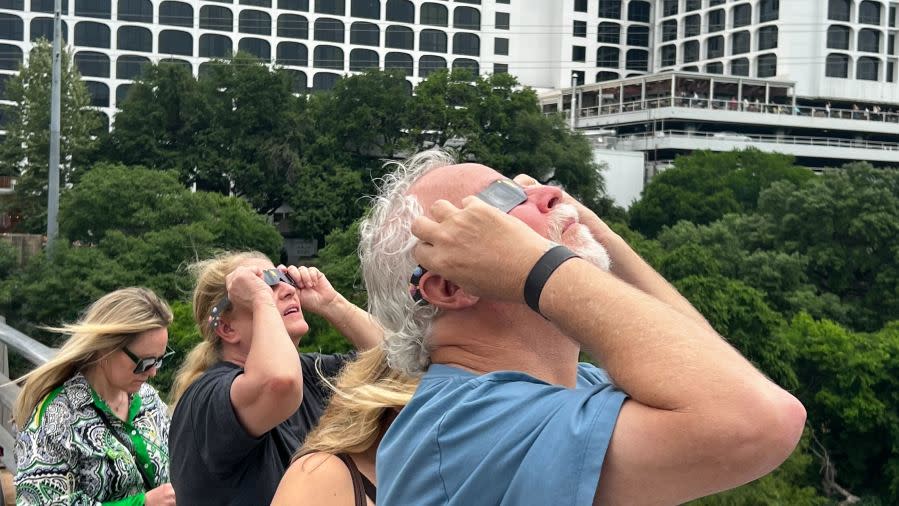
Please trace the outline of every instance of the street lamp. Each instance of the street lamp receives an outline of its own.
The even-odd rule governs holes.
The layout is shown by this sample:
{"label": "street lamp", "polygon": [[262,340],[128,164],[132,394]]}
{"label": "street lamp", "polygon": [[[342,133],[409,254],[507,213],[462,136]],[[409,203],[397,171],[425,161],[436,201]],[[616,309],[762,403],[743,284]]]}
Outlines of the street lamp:
{"label": "street lamp", "polygon": [[571,129],[573,132],[576,128],[576,107],[577,103],[576,96],[576,89],[578,78],[578,74],[576,71],[572,71],[571,76],[571,103],[570,110],[571,108],[570,121]]}

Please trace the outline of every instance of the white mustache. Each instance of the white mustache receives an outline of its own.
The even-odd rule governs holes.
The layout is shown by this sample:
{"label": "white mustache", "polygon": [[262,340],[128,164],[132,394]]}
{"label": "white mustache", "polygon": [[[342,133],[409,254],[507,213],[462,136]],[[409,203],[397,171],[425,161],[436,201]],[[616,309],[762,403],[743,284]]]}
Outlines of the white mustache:
{"label": "white mustache", "polygon": [[576,208],[569,204],[558,204],[553,209],[549,217],[548,228],[547,232],[550,240],[558,243],[561,242],[561,236],[565,225],[569,223],[573,220],[574,223],[579,223],[579,216]]}

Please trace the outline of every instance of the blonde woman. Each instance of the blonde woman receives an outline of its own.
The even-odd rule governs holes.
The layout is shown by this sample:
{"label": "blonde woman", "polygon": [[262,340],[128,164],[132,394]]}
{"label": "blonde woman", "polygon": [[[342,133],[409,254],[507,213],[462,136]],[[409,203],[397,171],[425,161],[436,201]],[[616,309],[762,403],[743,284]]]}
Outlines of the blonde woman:
{"label": "blonde woman", "polygon": [[19,429],[16,447],[17,473],[15,480],[19,505],[175,505],[175,495],[169,479],[167,443],[169,424],[165,405],[148,382],[169,355],[167,327],[172,322],[172,313],[168,305],[151,291],[143,288],[125,288],[105,295],[90,306],[78,322],[55,329],[70,336],[54,358],[27,375],[14,412],[15,422]]}
{"label": "blonde woman", "polygon": [[297,347],[308,327],[302,311],[309,310],[323,316],[360,349],[370,348],[380,341],[382,331],[367,314],[336,292],[323,274],[314,268],[294,267],[276,269],[267,257],[258,252],[226,254],[196,265],[197,280],[193,298],[194,317],[204,340],[189,354],[173,385],[174,410],[170,443],[172,458],[172,481],[180,501],[193,505],[252,505],[269,504],[291,457],[322,413],[330,393],[314,372],[317,362],[326,374],[335,375],[348,359],[342,355],[298,354]]}
{"label": "blonde woman", "polygon": [[317,427],[310,433],[303,447],[294,457],[279,487],[272,504],[278,506],[313,504],[324,506],[375,506],[376,486],[375,463],[378,444],[398,411],[410,400],[417,386],[417,380],[388,368],[384,351],[379,346],[359,355],[358,359],[348,364],[336,380],[334,388],[335,392]]}

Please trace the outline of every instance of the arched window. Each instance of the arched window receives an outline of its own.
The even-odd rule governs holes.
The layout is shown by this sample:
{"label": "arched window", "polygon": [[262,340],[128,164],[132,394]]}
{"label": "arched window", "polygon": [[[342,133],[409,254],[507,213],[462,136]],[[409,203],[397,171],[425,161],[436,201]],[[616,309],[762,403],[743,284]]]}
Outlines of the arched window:
{"label": "arched window", "polygon": [[413,59],[411,55],[405,53],[395,52],[390,52],[386,54],[384,64],[385,70],[394,69],[401,69],[406,75],[411,77],[413,74]]}
{"label": "arched window", "polygon": [[730,66],[730,74],[737,76],[749,76],[750,72],[750,63],[748,58],[739,58],[731,61]]}
{"label": "arched window", "polygon": [[856,70],[856,78],[860,80],[866,80],[875,81],[879,80],[879,76],[880,60],[872,57],[860,57],[858,60]]}
{"label": "arched window", "polygon": [[253,6],[258,7],[271,8],[271,0],[238,0],[241,5]]}
{"label": "arched window", "polygon": [[225,7],[212,5],[203,5],[200,10],[200,14],[199,25],[200,29],[225,31],[229,32],[233,30],[233,14],[231,10]]}
{"label": "arched window", "polygon": [[6,44],[0,44],[0,64],[0,69],[7,70],[18,70],[19,65],[23,62],[23,51],[17,46]]}
{"label": "arched window", "polygon": [[763,50],[778,48],[778,27],[773,25],[760,28],[758,32],[758,50]]}
{"label": "arched window", "polygon": [[76,46],[94,47],[101,48],[110,48],[110,43],[111,35],[109,27],[100,23],[92,22],[86,22],[82,21],[75,24],[75,34],[74,38]]}
{"label": "arched window", "polygon": [[153,6],[150,0],[118,0],[117,5],[117,18],[121,21],[148,23],[153,23]]}
{"label": "arched window", "polygon": [[661,66],[664,67],[672,66],[676,65],[677,52],[675,44],[671,44],[660,47],[660,56]]}
{"label": "arched window", "polygon": [[320,45],[314,48],[313,61],[313,65],[315,68],[319,68],[339,70],[344,70],[344,54],[342,49],[334,46],[324,45]]}
{"label": "arched window", "polygon": [[597,67],[608,67],[615,68],[619,67],[620,53],[619,48],[602,46],[597,49]]}
{"label": "arched window", "polygon": [[723,74],[724,70],[723,64],[720,62],[712,62],[705,65],[705,72],[711,74]]}
{"label": "arched window", "polygon": [[320,18],[315,21],[314,30],[314,39],[320,41],[336,42],[343,43],[344,41],[344,24],[340,20],[329,18]]}
{"label": "arched window", "polygon": [[131,55],[124,55],[119,57],[116,62],[116,78],[133,80],[139,78],[142,72],[145,67],[151,65],[151,61],[146,57]]}
{"label": "arched window", "polygon": [[470,7],[458,7],[454,10],[453,23],[454,28],[472,30],[480,30],[481,26],[480,12],[478,9]]}
{"label": "arched window", "polygon": [[839,21],[850,21],[850,16],[851,0],[829,0],[828,7],[828,19]]}
{"label": "arched window", "polygon": [[110,94],[109,87],[105,84],[99,82],[89,81],[83,81],[91,97],[91,105],[95,107],[109,107],[110,103]]}
{"label": "arched window", "polygon": [[292,93],[306,93],[308,90],[307,81],[307,77],[305,72],[294,69],[282,69],[282,72],[286,72],[290,76],[292,84]]}
{"label": "arched window", "polygon": [[315,0],[315,12],[317,13],[338,15],[343,16],[345,13],[345,0]]}
{"label": "arched window", "polygon": [[340,78],[340,75],[327,72],[318,72],[313,77],[313,91],[325,91],[333,89]]}
{"label": "arched window", "polygon": [[419,41],[419,50],[422,51],[447,53],[447,38],[446,33],[438,30],[425,29],[420,32]]}
{"label": "arched window", "polygon": [[185,27],[189,28],[193,27],[193,7],[187,3],[174,1],[165,1],[160,4],[159,11],[159,23],[165,25]]}
{"label": "arched window", "polygon": [[300,15],[288,14],[281,14],[277,20],[277,35],[281,37],[299,39],[308,39],[308,21],[306,17]]}
{"label": "arched window", "polygon": [[96,129],[92,131],[92,135],[99,135],[103,133],[108,133],[110,129],[110,119],[108,115],[102,111],[94,110],[89,112],[94,114],[98,121],[98,125]]}
{"label": "arched window", "polygon": [[858,22],[863,24],[880,25],[881,23],[881,7],[880,3],[868,0],[860,2],[859,9]]}
{"label": "arched window", "polygon": [[627,36],[627,44],[631,46],[648,47],[649,45],[649,28],[645,26],[633,25],[628,27]]}
{"label": "arched window", "polygon": [[102,53],[90,51],[80,51],[74,54],[74,63],[83,77],[97,77],[106,78],[110,77],[110,61],[108,56]]}
{"label": "arched window", "polygon": [[858,44],[857,49],[858,51],[880,53],[880,31],[871,29],[860,29],[858,37]]}
{"label": "arched window", "polygon": [[683,63],[690,63],[699,60],[700,49],[699,42],[694,40],[695,41],[688,41],[682,45]]}
{"label": "arched window", "polygon": [[399,26],[388,26],[385,33],[385,46],[389,48],[406,49],[410,50],[414,49],[414,31],[410,28]]}
{"label": "arched window", "polygon": [[777,58],[776,54],[767,53],[759,56],[757,60],[757,77],[773,77],[777,75]]}
{"label": "arched window", "polygon": [[476,77],[479,73],[479,65],[477,61],[472,59],[464,58],[458,58],[453,61],[452,66],[453,70],[462,69],[469,70]]}
{"label": "arched window", "polygon": [[848,55],[836,53],[832,53],[827,56],[826,63],[826,69],[825,74],[827,77],[848,78],[850,60]]}
{"label": "arched window", "polygon": [[238,28],[239,32],[243,33],[259,35],[271,35],[271,17],[266,12],[246,9],[239,13]]}
{"label": "arched window", "polygon": [[733,28],[737,28],[749,25],[752,23],[752,8],[750,4],[747,3],[734,6],[732,10],[732,22]]}
{"label": "arched window", "polygon": [[598,17],[612,19],[621,19],[621,0],[599,0],[598,4]]}
{"label": "arched window", "polygon": [[434,3],[425,3],[420,6],[420,24],[445,27],[448,26],[448,11],[445,6]]}
{"label": "arched window", "polygon": [[165,55],[171,54],[178,55],[191,56],[192,52],[193,40],[191,34],[186,32],[171,30],[164,30],[159,33],[159,53]]}
{"label": "arched window", "polygon": [[117,106],[120,106],[125,100],[130,89],[133,84],[127,83],[119,85],[116,89],[116,94],[115,101]]}
{"label": "arched window", "polygon": [[380,45],[380,34],[378,25],[367,22],[355,22],[351,24],[350,44],[361,45],[374,46],[376,47]]}
{"label": "arched window", "polygon": [[190,62],[186,60],[175,58],[164,58],[159,61],[158,66],[175,66],[179,67],[192,74],[193,70],[192,66]]}
{"label": "arched window", "polygon": [[597,41],[601,43],[618,44],[620,43],[620,25],[616,23],[603,22],[598,25],[598,32]]}
{"label": "arched window", "polygon": [[627,50],[626,59],[626,70],[647,71],[648,69],[649,52],[647,50],[635,49]]}
{"label": "arched window", "polygon": [[681,71],[688,72],[699,72],[699,68],[698,67],[694,65],[689,65],[691,66],[685,66],[681,68]]}
{"label": "arched window", "polygon": [[850,42],[850,28],[846,26],[836,25],[832,25],[828,28],[827,37],[827,47],[831,49],[841,49],[848,50]]}
{"label": "arched window", "polygon": [[278,44],[276,51],[276,63],[280,65],[299,66],[308,66],[308,49],[304,44],[293,42],[282,42]]}
{"label": "arched window", "polygon": [[[53,14],[55,6],[54,7],[55,0],[31,0],[30,5],[30,10],[33,12],[40,12]],[[68,4],[68,0],[62,0],[62,14],[66,15],[69,13]]]}
{"label": "arched window", "polygon": [[679,0],[664,0],[663,5],[663,17],[675,15],[678,13],[678,6]]}
{"label": "arched window", "polygon": [[438,56],[426,55],[419,58],[419,77],[425,78],[432,73],[438,70],[445,69],[448,67],[445,59]]}
{"label": "arched window", "polygon": [[117,32],[117,48],[121,50],[125,50],[145,52],[152,52],[152,35],[150,30],[146,28],[137,26],[121,26]]}
{"label": "arched window", "polygon": [[20,41],[24,40],[24,23],[23,19],[16,15],[4,13],[0,13],[0,39]]}
{"label": "arched window", "polygon": [[351,0],[351,17],[373,19],[380,19],[380,0]]}
{"label": "arched window", "polygon": [[607,81],[616,80],[620,78],[619,74],[615,72],[601,71],[596,74],[596,82],[603,82]]}
{"label": "arched window", "polygon": [[376,69],[380,67],[380,63],[378,53],[375,51],[367,49],[361,49],[357,48],[350,51],[349,71],[364,71],[370,69]]}
{"label": "arched window", "polygon": [[269,62],[271,59],[271,48],[269,42],[262,39],[250,37],[246,37],[239,40],[238,45],[238,51],[249,53],[264,62]]}
{"label": "arched window", "polygon": [[199,57],[224,58],[230,57],[233,53],[233,44],[231,38],[225,35],[213,34],[202,34],[199,40]]}
{"label": "arched window", "polygon": [[[33,18],[30,25],[30,39],[32,42],[42,38],[52,42],[54,37],[53,18],[39,17],[41,18]],[[68,41],[68,26],[66,22],[62,20],[61,25],[61,32],[63,37],[63,41]]]}
{"label": "arched window", "polygon": [[631,21],[644,22],[648,23],[650,20],[650,2],[631,0],[628,5],[628,20]]}
{"label": "arched window", "polygon": [[699,35],[701,32],[701,16],[697,14],[685,17],[684,22],[684,37],[690,37]]}
{"label": "arched window", "polygon": [[662,22],[662,38],[661,36],[663,42],[669,41],[677,39],[678,33],[678,24],[676,19],[671,20],[667,20]]}
{"label": "arched window", "polygon": [[456,33],[453,37],[453,54],[475,56],[480,56],[480,41],[478,36],[474,34],[461,32],[463,33]]}
{"label": "arched window", "polygon": [[724,55],[724,36],[715,36],[707,39],[706,42],[706,59],[716,58],[720,57]]}
{"label": "arched window", "polygon": [[[111,19],[111,4],[110,0],[75,0],[75,16],[95,18],[106,19]],[[107,102],[108,100],[108,87],[107,89]]]}
{"label": "arched window", "polygon": [[719,31],[724,30],[725,26],[725,13],[724,9],[718,9],[711,11],[707,14],[708,26],[708,32],[715,32]]}
{"label": "arched window", "polygon": [[415,13],[415,8],[413,3],[408,0],[388,0],[386,8],[386,20],[391,21],[409,23],[414,23]]}
{"label": "arched window", "polygon": [[751,39],[749,31],[743,30],[745,31],[736,32],[731,35],[731,54],[734,55],[748,53],[751,49]]}
{"label": "arched window", "polygon": [[277,5],[278,9],[298,11],[307,12],[309,11],[309,0],[278,0]]}
{"label": "arched window", "polygon": [[759,7],[759,22],[762,23],[779,19],[779,0],[761,0]]}

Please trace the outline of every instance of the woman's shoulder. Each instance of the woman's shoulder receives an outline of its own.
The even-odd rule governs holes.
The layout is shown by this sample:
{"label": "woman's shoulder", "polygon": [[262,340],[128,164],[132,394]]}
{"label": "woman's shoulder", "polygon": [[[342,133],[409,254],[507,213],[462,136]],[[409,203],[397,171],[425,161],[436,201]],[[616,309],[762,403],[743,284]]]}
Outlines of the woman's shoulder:
{"label": "woman's shoulder", "polygon": [[317,452],[305,455],[292,462],[283,477],[273,504],[290,504],[286,502],[279,502],[279,498],[292,498],[293,503],[297,504],[304,502],[334,505],[343,504],[354,505],[354,493],[352,479],[348,466],[337,456],[329,453]]}
{"label": "woman's shoulder", "polygon": [[44,397],[40,399],[35,407],[28,424],[23,430],[32,431],[58,432],[70,426],[73,422],[76,412],[91,401],[90,390],[79,374],[47,393]]}

